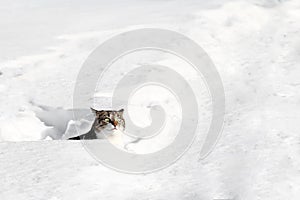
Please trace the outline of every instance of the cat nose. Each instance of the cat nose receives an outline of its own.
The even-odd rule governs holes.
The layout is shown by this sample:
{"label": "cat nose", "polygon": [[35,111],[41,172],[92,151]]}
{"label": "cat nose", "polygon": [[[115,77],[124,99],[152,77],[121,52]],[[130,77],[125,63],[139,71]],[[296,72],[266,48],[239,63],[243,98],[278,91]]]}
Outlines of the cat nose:
{"label": "cat nose", "polygon": [[113,124],[115,127],[119,124],[118,123],[117,121],[114,121]]}

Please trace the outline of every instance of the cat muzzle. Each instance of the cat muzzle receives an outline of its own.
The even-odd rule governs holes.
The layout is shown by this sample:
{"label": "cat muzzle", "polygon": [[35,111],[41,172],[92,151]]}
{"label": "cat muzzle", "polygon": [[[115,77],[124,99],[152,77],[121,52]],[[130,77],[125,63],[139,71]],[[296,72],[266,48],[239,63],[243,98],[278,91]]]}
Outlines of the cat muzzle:
{"label": "cat muzzle", "polygon": [[114,121],[113,124],[115,127],[119,124],[118,123],[117,121]]}

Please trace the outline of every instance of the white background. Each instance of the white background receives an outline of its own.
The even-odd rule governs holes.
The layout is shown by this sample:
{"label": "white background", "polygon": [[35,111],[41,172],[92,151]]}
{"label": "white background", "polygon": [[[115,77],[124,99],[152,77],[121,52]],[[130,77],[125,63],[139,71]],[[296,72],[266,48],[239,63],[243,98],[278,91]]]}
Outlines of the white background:
{"label": "white background", "polygon": [[[300,98],[299,94],[300,62],[300,2],[296,0],[285,1],[269,0],[233,1],[173,1],[169,0],[115,1],[16,1],[0,0],[0,7],[0,95],[0,199],[128,199],[132,200],[161,199],[195,200],[202,199],[261,199],[265,200],[300,199],[300,154],[299,141]],[[96,162],[83,148],[79,142],[61,141],[35,141],[41,139],[41,133],[48,128],[36,116],[30,101],[45,105],[67,109],[72,107],[72,93],[78,71],[86,58],[101,42],[123,31],[146,27],[165,28],[177,31],[186,35],[198,43],[209,55],[217,67],[224,84],[226,99],[226,113],[223,133],[214,151],[204,160],[198,161],[201,141],[198,137],[192,147],[177,163],[162,171],[147,175],[131,175],[119,173],[109,169]],[[203,107],[203,113],[210,109]],[[204,114],[203,119],[210,118]],[[187,76],[190,81],[194,78]]]}

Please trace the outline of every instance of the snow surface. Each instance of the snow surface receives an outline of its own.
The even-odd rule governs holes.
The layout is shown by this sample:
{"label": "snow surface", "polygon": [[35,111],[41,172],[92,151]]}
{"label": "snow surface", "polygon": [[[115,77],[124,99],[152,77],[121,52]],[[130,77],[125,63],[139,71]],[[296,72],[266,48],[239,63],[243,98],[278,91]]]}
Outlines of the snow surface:
{"label": "snow surface", "polygon": [[[296,0],[285,1],[273,0],[179,1],[150,1],[146,0],[106,1],[39,1],[14,2],[3,0],[0,4],[1,43],[0,48],[0,157],[2,162],[0,166],[0,199],[48,199],[52,200],[65,199],[140,199],[185,199],[189,200],[208,199],[260,199],[265,200],[300,199],[300,140],[299,136],[300,100],[299,90],[300,84],[300,2]],[[46,121],[51,121],[54,115],[65,114],[72,108],[72,96],[76,77],[82,64],[90,53],[103,41],[123,31],[146,27],[165,28],[177,31],[186,35],[198,43],[209,55],[218,69],[225,88],[226,102],[226,113],[223,133],[214,151],[205,160],[199,160],[200,147],[203,141],[203,133],[208,128],[210,116],[210,99],[202,80],[196,79],[192,70],[182,70],[185,64],[170,55],[161,55],[158,64],[171,65],[186,78],[197,94],[200,111],[199,116],[201,120],[195,142],[186,154],[175,164],[159,172],[142,175],[132,175],[120,173],[103,166],[94,160],[84,149],[79,141],[48,140],[47,133],[52,132],[53,126],[60,127],[53,132],[60,138],[67,128],[69,121],[67,117],[63,123],[60,118],[53,118],[55,125],[47,125]],[[180,110],[175,99],[165,91],[160,91],[161,98],[157,98],[157,88],[150,87],[137,92],[132,98],[129,112],[137,124],[144,126],[150,123],[148,104],[160,102],[169,113],[166,126],[166,130],[177,130],[176,122],[180,121]],[[113,76],[115,83],[121,77],[122,69],[132,69],[141,63],[149,63],[157,57],[155,52],[142,52],[120,60],[110,68],[109,74],[99,87],[104,86],[110,92],[109,84],[105,85]],[[139,143],[141,152],[146,149],[154,150],[169,143],[175,135],[161,135],[155,140],[162,142]],[[31,102],[57,110],[43,120],[37,114],[38,107]],[[106,96],[106,91],[95,96]]]}

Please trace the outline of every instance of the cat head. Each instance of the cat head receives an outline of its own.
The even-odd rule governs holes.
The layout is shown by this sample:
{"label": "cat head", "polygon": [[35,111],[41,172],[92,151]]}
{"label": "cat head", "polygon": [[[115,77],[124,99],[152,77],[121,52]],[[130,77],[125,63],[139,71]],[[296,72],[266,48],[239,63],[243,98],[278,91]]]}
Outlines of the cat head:
{"label": "cat head", "polygon": [[124,109],[118,110],[117,111],[113,110],[96,110],[92,108],[91,109],[94,114],[95,114],[95,118],[94,127],[96,131],[100,132],[100,131],[105,129],[112,130],[116,129],[119,130],[124,130],[125,128],[125,121],[123,117]]}

